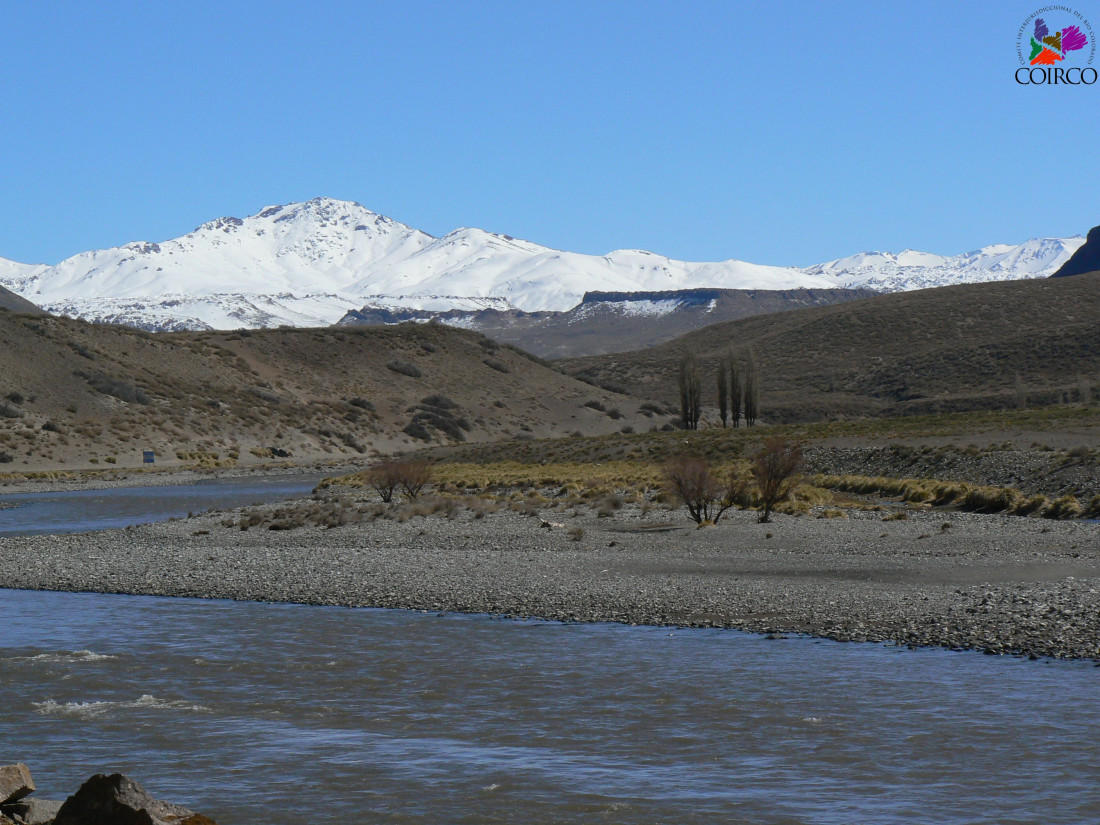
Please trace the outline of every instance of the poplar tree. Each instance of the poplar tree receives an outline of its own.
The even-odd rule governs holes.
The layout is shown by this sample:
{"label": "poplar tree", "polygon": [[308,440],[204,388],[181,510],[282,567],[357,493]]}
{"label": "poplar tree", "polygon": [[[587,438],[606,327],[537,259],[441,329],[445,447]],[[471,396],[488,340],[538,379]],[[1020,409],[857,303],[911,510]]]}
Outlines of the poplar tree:
{"label": "poplar tree", "polygon": [[733,428],[739,427],[741,418],[743,397],[742,378],[741,373],[737,359],[730,353],[727,357],[729,364],[729,372],[730,404]]}
{"label": "poplar tree", "polygon": [[681,417],[684,429],[692,430],[697,429],[701,411],[701,388],[698,371],[698,365],[694,353],[690,352],[682,358],[680,363],[679,382],[681,413]]}
{"label": "poplar tree", "polygon": [[719,361],[717,377],[718,409],[723,428],[727,427],[729,416],[729,362],[724,358]]}
{"label": "poplar tree", "polygon": [[755,353],[750,349],[746,358],[744,385],[744,408],[746,424],[751,427],[755,425],[759,411],[759,396],[757,368]]}

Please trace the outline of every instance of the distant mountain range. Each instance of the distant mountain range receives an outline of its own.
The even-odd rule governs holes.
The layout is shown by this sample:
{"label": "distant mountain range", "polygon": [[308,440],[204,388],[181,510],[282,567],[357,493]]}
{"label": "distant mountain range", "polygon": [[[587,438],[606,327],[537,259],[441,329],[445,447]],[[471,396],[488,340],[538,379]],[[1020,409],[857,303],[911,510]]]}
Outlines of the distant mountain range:
{"label": "distant mountain range", "polygon": [[703,288],[662,292],[586,292],[580,304],[567,311],[524,312],[517,310],[452,310],[442,313],[412,309],[382,309],[366,307],[349,313],[339,322],[340,326],[374,325],[437,320],[448,325],[474,330],[500,342],[512,344],[543,358],[561,358],[612,353],[648,348],[708,325],[758,315],[845,302],[879,294],[867,289],[732,290]]}
{"label": "distant mountain range", "polygon": [[[620,250],[597,256],[560,251],[508,236],[464,227],[438,239],[351,202],[319,198],[307,202],[267,207],[251,217],[216,219],[181,237],[160,243],[136,242],[115,248],[81,253],[53,266],[22,264],[0,258],[0,284],[49,311],[88,320],[128,324],[149,329],[190,329],[330,325],[350,313],[479,311],[564,312],[579,306],[586,292],[666,292],[702,288],[731,290],[862,289],[889,292],[952,284],[1051,276],[1084,242],[1083,237],[1033,239],[1017,245],[995,244],[964,255],[943,256],[909,250],[900,253],[868,252],[805,268],[768,266],[733,260],[711,263],[682,262],[641,250]],[[637,312],[660,313],[660,302],[651,302]]]}

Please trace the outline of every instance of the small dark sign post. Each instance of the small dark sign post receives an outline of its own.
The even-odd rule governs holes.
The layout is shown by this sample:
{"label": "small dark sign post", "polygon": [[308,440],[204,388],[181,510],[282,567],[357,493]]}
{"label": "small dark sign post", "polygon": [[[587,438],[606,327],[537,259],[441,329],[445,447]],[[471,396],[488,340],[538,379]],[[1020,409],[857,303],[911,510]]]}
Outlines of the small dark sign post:
{"label": "small dark sign post", "polygon": [[153,451],[147,450],[143,452],[143,464],[151,464],[155,463],[155,452]]}

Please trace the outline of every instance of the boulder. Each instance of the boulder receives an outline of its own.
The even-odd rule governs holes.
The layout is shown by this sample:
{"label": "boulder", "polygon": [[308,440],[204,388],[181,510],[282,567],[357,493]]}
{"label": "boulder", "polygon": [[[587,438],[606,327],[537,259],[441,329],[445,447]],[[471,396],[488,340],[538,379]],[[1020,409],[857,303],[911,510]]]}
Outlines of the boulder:
{"label": "boulder", "polygon": [[[58,801],[35,798],[27,798],[0,806],[0,812],[19,825],[51,825],[63,803]],[[4,822],[0,818],[0,823]]]}
{"label": "boulder", "polygon": [[118,773],[110,775],[97,774],[85,782],[77,792],[65,801],[54,820],[52,825],[215,825],[214,821],[181,806],[155,799],[129,777]]}
{"label": "boulder", "polygon": [[25,764],[19,763],[14,765],[0,766],[0,804],[17,801],[35,790],[35,786],[29,770]]}

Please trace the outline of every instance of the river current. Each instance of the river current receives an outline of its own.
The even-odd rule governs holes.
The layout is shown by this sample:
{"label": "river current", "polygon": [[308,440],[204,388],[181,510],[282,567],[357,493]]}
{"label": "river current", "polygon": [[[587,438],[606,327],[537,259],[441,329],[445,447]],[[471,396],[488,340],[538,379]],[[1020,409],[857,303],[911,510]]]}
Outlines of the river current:
{"label": "river current", "polygon": [[395,611],[0,590],[0,724],[3,759],[29,763],[44,797],[63,798],[94,772],[127,771],[157,795],[209,814],[222,823],[558,823],[1079,823],[1100,821],[1100,671],[1085,663],[1039,662],[936,650],[908,651],[880,645],[836,643],[800,637],[774,639],[728,631],[569,624]]}

